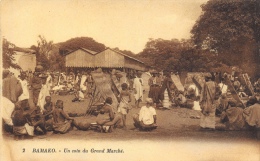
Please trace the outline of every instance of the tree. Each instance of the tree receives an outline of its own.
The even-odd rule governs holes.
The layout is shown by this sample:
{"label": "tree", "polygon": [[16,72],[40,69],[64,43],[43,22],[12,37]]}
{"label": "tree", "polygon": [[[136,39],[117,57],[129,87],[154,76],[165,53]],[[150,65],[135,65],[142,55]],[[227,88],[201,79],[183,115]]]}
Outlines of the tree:
{"label": "tree", "polygon": [[259,71],[260,53],[260,0],[235,0],[237,1],[229,0],[230,1],[224,0],[209,0],[206,4],[202,5],[202,14],[193,27],[191,31],[194,42],[197,45],[198,49],[205,50],[218,55],[218,59],[224,63],[230,65],[236,65],[240,66],[245,69],[249,66],[251,68],[248,71],[252,70],[252,66],[258,66],[258,71],[256,68],[255,72]]}
{"label": "tree", "polygon": [[53,47],[53,43],[52,41],[48,42],[47,41],[44,36],[39,35],[39,40],[37,42],[37,46],[33,45],[32,47],[31,45],[31,49],[35,50],[36,54],[36,58],[37,64],[41,64],[44,69],[44,70],[48,70],[50,67],[50,60],[49,60]]}
{"label": "tree", "polygon": [[73,38],[65,42],[59,43],[61,53],[67,53],[67,52],[75,50],[81,47],[84,48],[94,51],[99,52],[103,51],[106,48],[104,44],[96,42],[93,38],[87,37],[76,37],[78,38]]}
{"label": "tree", "polygon": [[149,39],[149,41],[147,42],[145,47],[141,53],[139,53],[137,57],[143,61],[149,66],[151,66],[157,68],[158,70],[162,70],[165,69],[165,65],[169,58],[174,57],[174,58],[178,58],[180,53],[181,44],[180,44],[179,40],[175,39],[169,40],[165,40],[158,38],[160,39]]}
{"label": "tree", "polygon": [[14,50],[15,46],[15,45],[11,43],[4,38],[3,41],[2,45],[2,49],[3,55],[2,54],[3,62],[3,68],[7,69],[11,67],[15,69],[21,69],[19,65],[13,62],[15,61],[14,55],[16,54]]}

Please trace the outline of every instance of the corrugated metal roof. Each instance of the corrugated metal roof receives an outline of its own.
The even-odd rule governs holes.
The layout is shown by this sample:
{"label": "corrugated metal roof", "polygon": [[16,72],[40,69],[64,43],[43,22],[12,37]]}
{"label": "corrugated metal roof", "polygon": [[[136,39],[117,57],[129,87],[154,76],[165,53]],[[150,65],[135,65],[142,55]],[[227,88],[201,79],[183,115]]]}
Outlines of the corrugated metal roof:
{"label": "corrugated metal roof", "polygon": [[[110,50],[122,55],[129,58],[139,62],[143,64],[145,63],[137,59],[127,55],[118,51],[114,50],[110,48],[108,48],[104,50],[105,51],[106,50]],[[100,54],[98,53],[104,52],[102,51],[95,54]]]}
{"label": "corrugated metal roof", "polygon": [[87,49],[81,47],[77,49],[70,52],[64,55],[66,56],[78,50],[82,50],[88,53],[93,55],[97,54],[97,52]]}
{"label": "corrugated metal roof", "polygon": [[81,47],[80,49],[81,49],[87,52],[92,54],[93,55],[97,54],[97,52],[87,49]]}

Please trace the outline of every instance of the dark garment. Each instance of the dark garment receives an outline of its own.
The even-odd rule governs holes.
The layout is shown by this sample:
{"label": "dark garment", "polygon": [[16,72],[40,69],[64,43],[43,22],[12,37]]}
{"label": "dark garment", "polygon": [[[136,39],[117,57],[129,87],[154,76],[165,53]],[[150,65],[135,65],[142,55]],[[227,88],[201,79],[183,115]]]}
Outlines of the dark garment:
{"label": "dark garment", "polygon": [[39,76],[34,76],[32,79],[32,85],[33,99],[34,104],[37,105],[38,101],[39,94],[42,87],[42,83],[41,78],[37,77]]}
{"label": "dark garment", "polygon": [[14,76],[10,76],[8,77],[3,79],[2,84],[2,96],[7,98],[14,103],[17,102],[18,98],[22,93],[23,92],[21,84],[19,80]]}
{"label": "dark garment", "polygon": [[25,118],[22,110],[18,110],[14,111],[14,112],[12,120],[15,127],[16,126],[24,126],[25,125],[27,121],[26,122],[26,118]]}
{"label": "dark garment", "polygon": [[172,98],[170,88],[173,83],[172,79],[168,77],[165,77],[163,81],[162,86],[160,90],[160,100],[164,100],[164,93],[166,89],[167,89],[170,101],[171,99],[172,101]]}

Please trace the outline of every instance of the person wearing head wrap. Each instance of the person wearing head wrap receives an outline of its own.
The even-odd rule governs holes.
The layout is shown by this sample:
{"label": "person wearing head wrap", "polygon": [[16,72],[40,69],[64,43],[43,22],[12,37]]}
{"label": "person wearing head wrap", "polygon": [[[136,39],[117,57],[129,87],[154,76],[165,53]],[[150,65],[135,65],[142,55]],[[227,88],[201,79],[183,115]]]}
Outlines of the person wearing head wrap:
{"label": "person wearing head wrap", "polygon": [[216,108],[218,105],[218,98],[216,98],[217,91],[216,93],[217,86],[216,83],[211,80],[211,74],[207,73],[209,74],[205,75],[205,81],[204,85],[202,89],[200,101],[201,108],[202,110],[202,114],[201,118],[200,123],[201,128],[206,129],[215,129],[215,114]]}
{"label": "person wearing head wrap", "polygon": [[157,127],[156,122],[157,121],[156,112],[155,108],[153,106],[153,102],[152,98],[147,98],[146,101],[146,105],[142,107],[139,113],[140,114],[135,114],[133,115],[134,125],[136,128],[143,129],[155,129]]}

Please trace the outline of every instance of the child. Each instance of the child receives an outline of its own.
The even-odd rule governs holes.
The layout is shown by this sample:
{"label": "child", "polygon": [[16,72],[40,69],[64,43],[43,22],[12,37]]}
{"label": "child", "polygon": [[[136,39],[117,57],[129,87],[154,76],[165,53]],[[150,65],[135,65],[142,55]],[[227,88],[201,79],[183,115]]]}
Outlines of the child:
{"label": "child", "polygon": [[122,89],[122,90],[119,96],[121,98],[119,99],[120,101],[118,109],[118,112],[122,114],[123,116],[123,128],[126,129],[126,116],[130,109],[131,109],[131,105],[129,104],[131,101],[131,96],[129,91],[128,90],[128,85],[125,83],[124,83],[121,85]]}
{"label": "child", "polygon": [[50,129],[52,127],[53,121],[53,112],[54,108],[53,107],[53,103],[51,102],[51,98],[50,96],[46,96],[45,98],[45,102],[46,102],[44,106],[44,110],[43,112],[45,119],[46,129]]}
{"label": "child", "polygon": [[27,114],[30,115],[30,116],[31,117],[27,118],[30,125],[34,126],[35,129],[39,129],[38,130],[43,132],[43,134],[46,134],[45,122],[43,114],[42,115],[41,110],[39,106],[36,106],[36,109],[34,109],[30,112]]}
{"label": "child", "polygon": [[15,109],[12,115],[13,127],[13,131],[15,138],[15,140],[22,139],[23,139],[25,135],[30,134],[28,135],[33,135],[33,132],[34,128],[28,125],[25,114],[21,106],[21,101],[17,103],[16,102]]}

